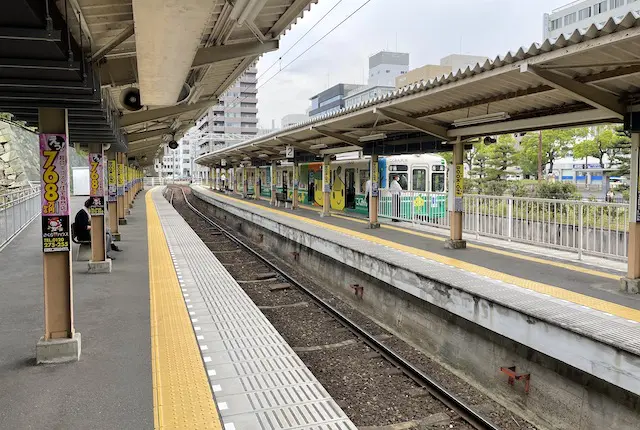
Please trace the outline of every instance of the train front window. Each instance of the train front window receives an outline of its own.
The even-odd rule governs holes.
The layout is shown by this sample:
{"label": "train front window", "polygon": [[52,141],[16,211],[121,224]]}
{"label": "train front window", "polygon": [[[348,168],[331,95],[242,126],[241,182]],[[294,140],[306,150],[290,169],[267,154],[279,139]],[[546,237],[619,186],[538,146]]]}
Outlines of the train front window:
{"label": "train front window", "polygon": [[445,190],[445,177],[444,173],[432,173],[431,179],[432,185],[432,191],[435,192],[444,192]]}
{"label": "train front window", "polygon": [[412,191],[421,191],[423,192],[427,190],[427,183],[426,185],[427,179],[426,170],[421,168],[419,169],[412,169]]}

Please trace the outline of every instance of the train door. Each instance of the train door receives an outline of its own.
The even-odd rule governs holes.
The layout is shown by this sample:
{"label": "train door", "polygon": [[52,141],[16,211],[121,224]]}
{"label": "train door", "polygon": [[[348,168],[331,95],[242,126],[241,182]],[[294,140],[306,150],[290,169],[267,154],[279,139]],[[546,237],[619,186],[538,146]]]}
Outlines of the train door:
{"label": "train door", "polygon": [[346,208],[355,209],[356,203],[356,174],[354,168],[345,169],[345,175],[346,197],[345,206]]}

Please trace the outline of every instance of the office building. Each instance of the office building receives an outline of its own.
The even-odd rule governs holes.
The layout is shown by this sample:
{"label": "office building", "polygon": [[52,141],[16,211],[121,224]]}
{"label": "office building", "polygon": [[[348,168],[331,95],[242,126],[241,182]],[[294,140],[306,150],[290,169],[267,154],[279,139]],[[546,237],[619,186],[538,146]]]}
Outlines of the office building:
{"label": "office building", "polygon": [[224,146],[231,145],[258,135],[257,78],[257,71],[256,67],[250,67],[244,74],[240,76],[236,83],[219,97],[219,103],[210,108],[196,123],[196,127],[199,132],[198,156]]}
{"label": "office building", "polygon": [[287,114],[289,115],[284,116],[281,121],[281,128],[283,129],[306,121],[309,120],[309,116],[306,114]]}
{"label": "office building", "polygon": [[354,106],[371,99],[382,96],[396,89],[395,82],[397,78],[407,73],[409,69],[409,54],[396,52],[381,51],[369,58],[369,68],[367,85],[363,85],[349,91],[345,100],[345,107],[348,108]]}
{"label": "office building", "polygon": [[349,91],[353,90],[359,86],[357,85],[340,83],[316,95],[311,98],[311,109],[309,113],[310,118],[314,118],[323,115],[334,113],[345,107],[345,98]]}
{"label": "office building", "polygon": [[462,70],[475,67],[477,63],[483,64],[489,58],[482,56],[477,56],[457,54],[453,54],[440,59],[440,65],[426,65],[409,71],[397,77],[395,83],[396,88],[400,88],[423,81],[427,81]]}
{"label": "office building", "polygon": [[622,17],[631,11],[640,14],[640,0],[584,0],[582,1],[575,1],[554,10],[548,14],[544,14],[543,21],[543,39],[555,39],[564,34],[566,38],[576,30],[584,31],[593,24],[602,25],[611,18],[615,18]]}
{"label": "office building", "polygon": [[194,162],[192,142],[185,138],[178,140],[178,148],[174,149],[169,148],[168,145],[163,145],[160,156],[154,160],[155,171],[160,177],[178,179],[190,179],[193,174]]}

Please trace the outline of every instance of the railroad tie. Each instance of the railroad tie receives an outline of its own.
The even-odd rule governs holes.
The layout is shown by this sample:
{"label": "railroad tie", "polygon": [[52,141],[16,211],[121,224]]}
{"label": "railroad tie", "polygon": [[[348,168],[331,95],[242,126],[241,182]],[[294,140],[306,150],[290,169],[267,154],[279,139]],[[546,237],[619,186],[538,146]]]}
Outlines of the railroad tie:
{"label": "railroad tie", "polygon": [[278,283],[270,286],[270,291],[273,292],[278,291],[287,290],[291,288],[291,285],[288,283]]}

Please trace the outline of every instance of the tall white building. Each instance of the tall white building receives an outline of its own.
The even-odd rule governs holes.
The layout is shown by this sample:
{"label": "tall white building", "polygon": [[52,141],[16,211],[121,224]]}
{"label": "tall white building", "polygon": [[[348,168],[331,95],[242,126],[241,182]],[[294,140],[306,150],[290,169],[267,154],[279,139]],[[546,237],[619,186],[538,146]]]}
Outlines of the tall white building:
{"label": "tall white building", "polygon": [[200,136],[197,156],[211,151],[220,147],[234,144],[258,134],[257,79],[257,71],[256,67],[251,67],[239,78],[235,84],[219,97],[219,103],[208,110],[196,123]]}
{"label": "tall white building", "polygon": [[194,166],[193,159],[194,149],[191,142],[185,138],[178,140],[178,147],[174,150],[165,145],[162,148],[161,157],[155,158],[154,163],[155,170],[159,176],[177,179],[187,179],[192,178]]}
{"label": "tall white building", "polygon": [[554,10],[549,14],[544,14],[543,25],[543,39],[556,38],[564,34],[565,38],[576,30],[585,30],[593,24],[604,24],[609,18],[622,17],[632,11],[640,14],[640,0],[583,0],[570,3]]}
{"label": "tall white building", "polygon": [[401,76],[407,73],[409,69],[409,54],[396,52],[382,51],[369,58],[369,69],[367,85],[363,85],[349,91],[344,99],[344,107],[349,108],[367,100],[382,96],[396,89],[395,85],[397,77]]}

